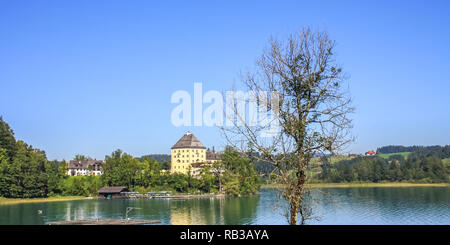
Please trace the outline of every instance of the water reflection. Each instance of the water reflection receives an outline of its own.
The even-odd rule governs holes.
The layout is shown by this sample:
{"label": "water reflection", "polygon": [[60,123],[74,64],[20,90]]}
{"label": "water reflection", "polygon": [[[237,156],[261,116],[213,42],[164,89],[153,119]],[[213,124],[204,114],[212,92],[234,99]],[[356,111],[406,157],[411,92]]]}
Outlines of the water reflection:
{"label": "water reflection", "polygon": [[311,222],[313,224],[420,224],[450,224],[450,188],[446,187],[385,187],[381,188],[324,188],[314,192],[319,201],[316,206],[315,213],[322,217],[321,221]]}
{"label": "water reflection", "polygon": [[[212,224],[287,224],[287,220],[283,215],[286,203],[278,199],[276,191],[271,189],[262,189],[259,195],[248,196],[239,198],[170,199],[132,200],[85,200],[7,205],[0,205],[0,224],[42,224],[53,221],[101,218],[124,218],[126,207],[135,207],[140,208],[130,212],[129,217],[137,219],[161,220],[162,224],[187,225]],[[314,216],[321,219],[309,221],[309,224],[450,224],[450,187],[407,187],[401,188],[395,187],[393,188],[330,188],[314,189],[312,193]],[[42,210],[42,214],[38,214],[38,210]]]}
{"label": "water reflection", "polygon": [[176,199],[172,200],[170,213],[171,219],[171,224],[176,225],[190,225],[213,224],[242,224],[251,223],[251,221],[255,219],[259,196],[256,195],[240,198],[222,198],[200,199]]}
{"label": "water reflection", "polygon": [[220,215],[223,209],[224,198],[212,199],[182,199],[172,200],[171,204],[170,209],[171,224],[176,225],[185,225],[218,224],[222,224],[223,222]]}

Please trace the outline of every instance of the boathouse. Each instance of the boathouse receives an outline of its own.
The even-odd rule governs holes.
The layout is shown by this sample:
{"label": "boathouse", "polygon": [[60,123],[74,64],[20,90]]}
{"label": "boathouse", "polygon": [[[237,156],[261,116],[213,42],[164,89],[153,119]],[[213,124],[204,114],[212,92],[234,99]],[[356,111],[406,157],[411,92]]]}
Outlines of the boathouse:
{"label": "boathouse", "polygon": [[98,198],[101,199],[110,199],[127,198],[126,193],[129,190],[125,187],[121,186],[114,186],[112,187],[103,187],[98,190]]}

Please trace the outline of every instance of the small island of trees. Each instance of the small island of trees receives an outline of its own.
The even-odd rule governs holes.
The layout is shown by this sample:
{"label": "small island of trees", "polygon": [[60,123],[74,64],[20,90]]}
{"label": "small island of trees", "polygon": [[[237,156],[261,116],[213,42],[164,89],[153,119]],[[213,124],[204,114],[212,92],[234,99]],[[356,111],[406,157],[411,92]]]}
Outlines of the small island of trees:
{"label": "small island of trees", "polygon": [[[144,193],[151,191],[171,191],[177,193],[223,193],[229,195],[241,195],[252,194],[258,191],[260,184],[260,178],[251,160],[235,151],[231,148],[227,148],[222,155],[222,161],[216,162],[212,166],[206,165],[202,168],[200,176],[193,176],[189,174],[171,174],[168,170],[171,166],[167,161],[160,162],[147,157],[136,158],[119,150],[114,151],[111,155],[106,156],[103,167],[104,174],[100,176],[67,176],[67,163],[63,161],[48,161],[44,151],[36,149],[22,141],[15,139],[13,130],[0,116],[0,196],[8,198],[33,198],[55,196],[92,196],[97,194],[98,189],[104,186],[126,186],[129,190]],[[75,159],[81,160],[89,158],[78,154]]]}

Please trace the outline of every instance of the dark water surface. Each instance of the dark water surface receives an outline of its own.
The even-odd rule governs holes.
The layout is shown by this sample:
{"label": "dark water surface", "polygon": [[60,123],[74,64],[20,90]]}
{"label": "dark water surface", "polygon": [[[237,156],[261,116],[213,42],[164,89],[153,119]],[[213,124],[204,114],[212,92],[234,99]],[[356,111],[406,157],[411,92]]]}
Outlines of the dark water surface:
{"label": "dark water surface", "polygon": [[[275,189],[262,189],[258,195],[236,198],[186,199],[95,200],[84,200],[6,205],[0,205],[0,225],[17,225],[22,224],[29,225],[42,224],[53,221],[100,218],[124,218],[126,207],[134,207],[141,208],[129,212],[129,218],[159,220],[164,224],[256,224],[260,225],[269,224],[287,224],[287,220],[283,215],[285,211],[285,202],[279,200]],[[313,189],[312,196],[312,204],[314,220],[310,220],[308,224],[445,224],[450,225],[450,187],[445,187],[365,187],[361,188],[327,188]],[[42,214],[38,214],[38,210],[42,210]]]}

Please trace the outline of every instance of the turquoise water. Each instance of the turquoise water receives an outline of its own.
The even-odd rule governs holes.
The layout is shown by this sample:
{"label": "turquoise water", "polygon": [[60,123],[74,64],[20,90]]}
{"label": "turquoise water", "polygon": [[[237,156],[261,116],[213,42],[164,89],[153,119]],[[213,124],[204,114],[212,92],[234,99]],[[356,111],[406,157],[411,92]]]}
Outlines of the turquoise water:
{"label": "turquoise water", "polygon": [[[84,200],[6,205],[0,205],[0,225],[28,225],[43,224],[52,221],[99,218],[124,218],[126,207],[135,207],[140,208],[129,212],[129,218],[159,220],[164,224],[256,224],[260,225],[271,224],[287,224],[287,220],[284,214],[286,210],[286,203],[278,198],[277,190],[271,189],[262,189],[258,195],[236,198],[186,199],[114,200]],[[313,189],[310,202],[313,212],[313,219],[306,222],[310,224],[445,224],[450,225],[450,187],[377,187],[373,188],[365,187],[363,188],[327,188]],[[38,214],[38,210],[42,210],[42,214]]]}

